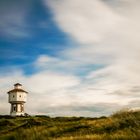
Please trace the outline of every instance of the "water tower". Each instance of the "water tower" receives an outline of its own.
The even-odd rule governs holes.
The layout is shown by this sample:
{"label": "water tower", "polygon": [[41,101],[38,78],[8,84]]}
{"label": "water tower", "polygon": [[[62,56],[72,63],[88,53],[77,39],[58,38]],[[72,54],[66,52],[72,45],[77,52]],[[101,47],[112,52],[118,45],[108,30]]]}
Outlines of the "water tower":
{"label": "water tower", "polygon": [[27,94],[28,92],[22,89],[22,85],[20,83],[16,83],[14,86],[14,89],[11,90],[7,92],[9,96],[9,103],[11,104],[10,115],[13,116],[23,116],[25,115],[24,110],[24,103],[26,102],[27,98]]}

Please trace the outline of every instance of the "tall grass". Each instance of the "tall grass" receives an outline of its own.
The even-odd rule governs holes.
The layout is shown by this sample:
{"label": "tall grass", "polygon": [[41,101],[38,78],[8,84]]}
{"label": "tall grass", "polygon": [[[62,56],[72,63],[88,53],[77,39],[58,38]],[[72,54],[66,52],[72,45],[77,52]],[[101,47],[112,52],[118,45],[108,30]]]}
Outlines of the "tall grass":
{"label": "tall grass", "polygon": [[94,118],[72,117],[63,117],[51,118],[43,116],[30,117],[24,118],[25,117],[8,118],[4,118],[4,117],[0,119],[0,140],[139,140],[140,138],[140,111],[121,111],[114,114],[109,117]]}

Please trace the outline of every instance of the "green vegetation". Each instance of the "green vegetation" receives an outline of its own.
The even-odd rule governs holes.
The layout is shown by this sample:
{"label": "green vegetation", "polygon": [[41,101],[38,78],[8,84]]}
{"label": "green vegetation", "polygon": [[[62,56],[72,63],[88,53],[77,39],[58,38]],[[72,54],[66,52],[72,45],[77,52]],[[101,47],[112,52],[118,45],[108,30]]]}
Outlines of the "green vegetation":
{"label": "green vegetation", "polygon": [[0,116],[0,140],[140,140],[140,111],[121,111],[114,114],[109,117],[92,118],[76,117],[61,117],[51,118],[46,116],[24,117],[16,117]]}

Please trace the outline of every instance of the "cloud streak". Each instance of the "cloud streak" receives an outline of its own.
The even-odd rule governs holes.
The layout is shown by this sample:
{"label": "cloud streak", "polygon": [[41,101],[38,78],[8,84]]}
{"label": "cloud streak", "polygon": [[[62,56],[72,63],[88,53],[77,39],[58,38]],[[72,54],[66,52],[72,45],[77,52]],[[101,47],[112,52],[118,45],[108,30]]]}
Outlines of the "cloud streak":
{"label": "cloud streak", "polygon": [[140,22],[139,15],[140,11],[138,6],[139,2],[136,0],[132,2],[126,1],[119,1],[115,9],[113,4],[117,1],[114,0],[110,5],[107,1],[102,1],[100,0],[96,1],[89,0],[88,2],[77,0],[76,1],[66,0],[57,1],[53,0],[55,1],[49,2],[51,8],[54,15],[54,19],[58,24],[62,30],[69,34],[69,35],[81,44],[81,46],[76,48],[69,49],[64,52],[67,57],[71,58],[76,61],[77,60],[87,64],[87,63],[92,64],[100,63],[106,65],[106,67],[97,71],[90,72],[87,77],[90,79],[102,79],[97,81],[100,86],[110,86],[122,89],[128,86],[133,86],[139,82],[139,72],[140,68],[138,64],[139,64],[140,55],[138,53],[140,49],[139,44],[140,44],[139,39],[139,32],[137,32],[140,28],[139,24]]}

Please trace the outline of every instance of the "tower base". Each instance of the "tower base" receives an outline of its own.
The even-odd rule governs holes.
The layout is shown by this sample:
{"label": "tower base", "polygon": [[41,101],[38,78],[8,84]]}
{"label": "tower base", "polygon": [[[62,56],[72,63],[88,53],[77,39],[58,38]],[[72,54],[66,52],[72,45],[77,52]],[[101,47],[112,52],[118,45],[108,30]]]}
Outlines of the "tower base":
{"label": "tower base", "polygon": [[13,116],[25,116],[24,109],[24,103],[20,102],[22,103],[13,102],[15,103],[11,103],[11,108],[10,115]]}
{"label": "tower base", "polygon": [[23,112],[11,112],[10,115],[13,116],[25,116],[25,113]]}

